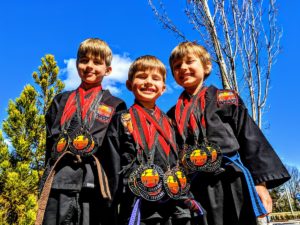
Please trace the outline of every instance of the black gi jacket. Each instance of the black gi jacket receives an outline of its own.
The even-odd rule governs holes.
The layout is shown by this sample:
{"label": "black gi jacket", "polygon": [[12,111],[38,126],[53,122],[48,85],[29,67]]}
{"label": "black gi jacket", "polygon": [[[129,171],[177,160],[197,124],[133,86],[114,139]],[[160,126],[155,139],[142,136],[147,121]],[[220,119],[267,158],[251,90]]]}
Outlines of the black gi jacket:
{"label": "black gi jacket", "polygon": [[[237,95],[236,104],[225,103],[221,104],[217,101],[218,95],[218,89],[211,85],[207,90],[205,96],[205,106],[204,113],[206,125],[206,132],[208,141],[219,145],[224,155],[231,156],[238,152],[244,165],[248,168],[256,185],[265,181],[268,188],[273,188],[282,184],[287,181],[290,177],[286,169],[277,155],[259,128],[252,119],[248,113],[248,111],[243,102]],[[217,175],[197,174],[192,181],[192,191],[196,198],[208,212],[208,224],[213,225],[256,224],[255,219],[251,222],[251,214],[246,210],[251,210],[247,188],[241,171],[233,165],[228,165],[225,173]],[[170,118],[175,119],[175,106],[169,110],[168,115]],[[201,133],[198,140],[201,144],[203,137]],[[188,137],[187,142],[192,144]]]}
{"label": "black gi jacket", "polygon": [[[53,182],[52,189],[79,191],[84,187],[87,188],[94,188],[97,183],[95,180],[96,176],[94,178],[94,174],[97,174],[94,161],[89,159],[83,159],[83,163],[74,163],[74,156],[70,156],[68,155],[62,159],[58,166],[56,175]],[[55,161],[51,157],[52,148],[61,132],[60,121],[68,98],[72,92],[68,91],[57,95],[54,99],[46,115],[47,140],[46,141],[46,159],[47,167],[44,176],[44,180],[47,176],[47,173]],[[98,145],[99,150],[95,153],[102,165],[103,160],[101,157],[102,151],[102,143],[111,118],[104,121],[101,121],[96,118],[90,130],[90,131]],[[99,105],[104,104],[113,108],[113,113],[126,109],[126,104],[120,99],[111,95],[109,91],[105,91]],[[75,115],[72,119],[71,124],[68,131],[74,130],[79,126],[78,119]],[[110,170],[110,167],[114,162],[110,159],[106,159],[106,162],[102,166],[106,172]],[[40,187],[43,188],[43,180]]]}
{"label": "black gi jacket", "polygon": [[[105,149],[110,149],[110,151],[105,151],[105,153],[110,155],[105,157],[106,159],[110,157],[114,159],[114,170],[110,170],[112,173],[108,176],[110,181],[111,193],[116,204],[120,204],[120,209],[119,224],[127,224],[136,198],[127,185],[127,181],[130,174],[139,164],[136,159],[137,152],[136,151],[136,144],[133,137],[122,123],[121,115],[130,112],[127,110],[118,113],[114,116],[107,131],[107,134],[103,144]],[[181,202],[173,200],[168,201],[167,204],[161,204],[157,202],[149,202],[142,199],[141,208],[141,220],[146,219],[162,219],[161,217],[165,217],[164,219],[167,219],[171,216],[176,219],[185,218],[190,218],[190,212],[187,206],[184,205],[183,201]],[[156,145],[156,148],[154,158],[154,164],[160,166],[165,172],[168,168],[159,151],[163,151],[159,145]],[[169,154],[169,163],[171,167],[176,166],[177,158],[172,149]]]}

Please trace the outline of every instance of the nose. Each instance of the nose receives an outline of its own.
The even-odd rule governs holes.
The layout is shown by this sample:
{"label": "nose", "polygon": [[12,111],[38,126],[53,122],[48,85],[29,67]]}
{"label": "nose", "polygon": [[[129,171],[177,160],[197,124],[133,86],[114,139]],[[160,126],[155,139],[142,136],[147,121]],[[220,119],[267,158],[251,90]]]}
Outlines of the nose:
{"label": "nose", "polygon": [[93,61],[91,60],[89,60],[86,65],[88,69],[89,68],[92,68],[93,66]]}
{"label": "nose", "polygon": [[145,80],[145,84],[148,85],[152,85],[153,78],[152,80],[151,76],[148,76]]}
{"label": "nose", "polygon": [[184,69],[182,70],[187,69],[187,64],[183,62],[180,66],[180,69]]}

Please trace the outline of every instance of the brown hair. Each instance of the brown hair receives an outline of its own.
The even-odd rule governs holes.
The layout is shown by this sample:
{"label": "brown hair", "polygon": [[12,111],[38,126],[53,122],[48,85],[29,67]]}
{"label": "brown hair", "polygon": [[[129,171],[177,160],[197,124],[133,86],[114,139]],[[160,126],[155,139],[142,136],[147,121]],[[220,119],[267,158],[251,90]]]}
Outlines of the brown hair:
{"label": "brown hair", "polygon": [[98,38],[89,38],[81,42],[81,43],[78,49],[77,56],[77,64],[79,60],[79,59],[86,56],[91,55],[95,57],[99,57],[101,59],[105,61],[106,66],[110,66],[111,65],[112,57],[112,52],[110,48],[106,42]]}
{"label": "brown hair", "polygon": [[150,55],[143,55],[145,56],[138,57],[131,65],[129,69],[128,76],[128,80],[131,81],[132,81],[134,76],[136,72],[140,71],[153,70],[158,70],[159,72],[162,75],[164,83],[166,79],[166,70],[165,66],[157,57]]}
{"label": "brown hair", "polygon": [[[172,73],[173,75],[173,65],[176,60],[184,58],[189,53],[194,55],[200,59],[204,68],[208,65],[211,65],[211,59],[210,55],[206,49],[202,46],[194,42],[190,42],[186,41],[188,42],[182,42],[173,49],[169,58],[169,64],[171,68]],[[210,69],[209,73],[205,74],[205,78],[207,78],[209,75],[211,71]]]}

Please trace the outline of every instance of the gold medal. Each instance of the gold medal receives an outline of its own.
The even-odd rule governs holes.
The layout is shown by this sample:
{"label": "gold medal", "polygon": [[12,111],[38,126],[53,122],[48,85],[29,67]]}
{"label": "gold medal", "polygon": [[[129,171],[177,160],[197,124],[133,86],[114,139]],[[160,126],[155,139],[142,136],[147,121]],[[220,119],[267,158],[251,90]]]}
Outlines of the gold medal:
{"label": "gold medal", "polygon": [[222,160],[222,154],[221,150],[219,146],[215,144],[207,142],[206,142],[202,144],[203,148],[206,148],[209,154],[209,165],[205,168],[205,172],[214,172],[220,168]]}
{"label": "gold medal", "polygon": [[181,195],[181,187],[180,182],[178,178],[173,170],[167,170],[169,171],[165,172],[163,180],[164,182],[164,187],[166,192],[170,198],[174,199],[178,199]]}
{"label": "gold medal", "polygon": [[154,192],[161,188],[162,186],[162,181],[163,173],[162,169],[158,166],[154,164],[150,164],[152,165],[145,165],[141,167],[137,174],[136,180],[137,182],[137,186],[140,190],[148,192]]}
{"label": "gold medal", "polygon": [[87,147],[89,144],[89,140],[85,135],[81,134],[77,135],[72,141],[72,144],[77,151],[80,151],[86,148],[87,148]]}
{"label": "gold medal", "polygon": [[140,191],[138,187],[137,186],[136,178],[138,173],[140,169],[140,167],[136,168],[129,176],[128,181],[129,190],[130,188],[131,192],[137,196],[140,196]]}
{"label": "gold medal", "polygon": [[94,153],[96,149],[95,144],[94,138],[92,136],[88,131],[84,130],[81,129],[79,133],[78,131],[77,134],[73,137],[71,142],[70,145],[70,150],[73,154],[85,157],[86,156],[88,156]]}
{"label": "gold medal", "polygon": [[204,147],[200,145],[195,145],[193,146],[188,146],[184,153],[182,160],[183,160],[183,164],[190,170],[193,172],[198,171],[205,171],[205,170],[208,166],[209,158],[209,154],[208,150]]}
{"label": "gold medal", "polygon": [[57,159],[62,153],[68,149],[69,145],[69,137],[66,132],[62,132],[57,140],[53,146],[51,156],[52,154],[52,158]]}

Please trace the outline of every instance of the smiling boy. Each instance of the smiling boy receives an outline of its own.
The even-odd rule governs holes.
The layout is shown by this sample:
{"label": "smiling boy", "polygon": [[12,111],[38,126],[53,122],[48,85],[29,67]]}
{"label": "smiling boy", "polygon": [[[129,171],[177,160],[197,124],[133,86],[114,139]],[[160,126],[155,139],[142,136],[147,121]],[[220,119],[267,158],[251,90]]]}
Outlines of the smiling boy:
{"label": "smiling boy", "polygon": [[[288,180],[290,176],[279,158],[261,131],[250,116],[243,102],[236,92],[229,90],[220,90],[213,86],[206,87],[203,82],[210,74],[212,67],[210,56],[204,47],[192,42],[182,42],[172,50],[169,60],[170,65],[175,81],[184,89],[176,104],[168,113],[176,124],[179,144],[182,150],[182,159],[192,179],[191,184],[191,191],[207,212],[208,225],[252,225],[257,224],[256,217],[264,216],[272,211],[272,200],[267,189],[281,185]],[[197,154],[202,156],[203,161],[196,161],[191,157]]]}
{"label": "smiling boy", "polygon": [[166,78],[166,69],[162,62],[153,56],[146,55],[138,58],[134,61],[130,67],[126,84],[127,88],[132,92],[135,98],[135,103],[127,110],[116,114],[113,119],[108,130],[105,143],[110,150],[110,154],[119,156],[119,166],[115,170],[115,176],[116,186],[119,186],[115,204],[120,204],[120,212],[118,224],[155,224],[178,224],[183,225],[190,224],[191,218],[190,210],[184,202],[187,198],[189,187],[188,182],[183,170],[179,165],[177,147],[173,128],[168,118],[156,105],[156,100],[162,95],[166,88],[165,82]]}
{"label": "smiling boy", "polygon": [[51,105],[46,115],[46,126],[47,130],[46,151],[45,159],[47,164],[41,185],[41,192],[39,202],[39,209],[37,217],[36,224],[52,225],[55,224],[71,224],[96,225],[111,224],[111,218],[113,218],[113,210],[106,207],[112,199],[108,182],[107,175],[114,162],[112,158],[106,158],[104,164],[101,155],[103,151],[102,144],[107,128],[112,117],[115,112],[126,109],[126,104],[120,99],[112,96],[107,90],[103,90],[101,84],[104,77],[110,74],[112,70],[111,65],[112,53],[107,43],[97,38],[89,38],[81,43],[78,50],[76,64],[79,75],[81,79],[81,84],[76,90],[64,92],[54,97]]}

